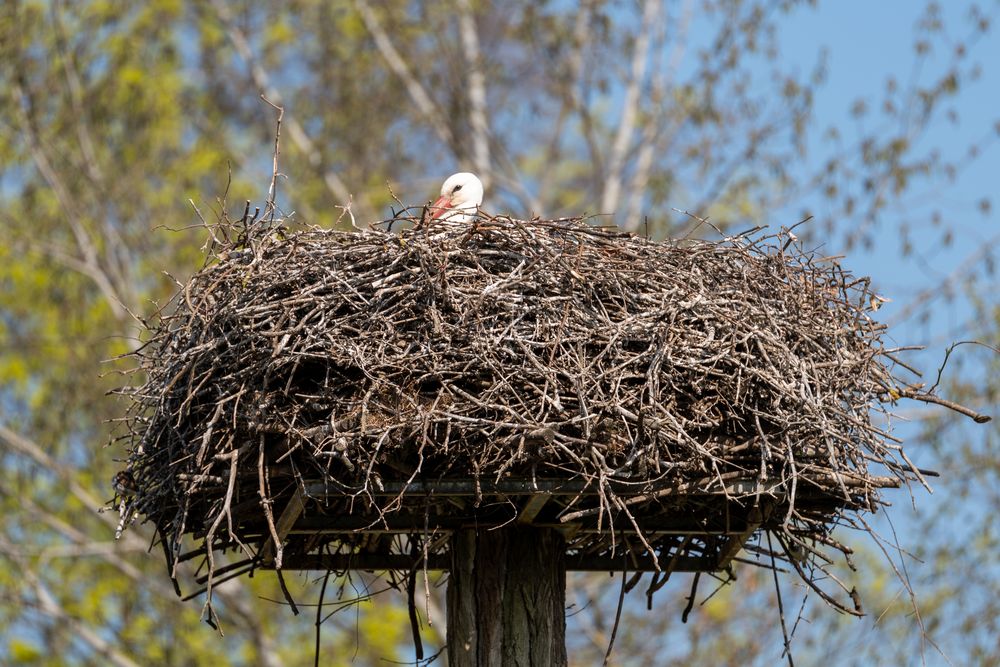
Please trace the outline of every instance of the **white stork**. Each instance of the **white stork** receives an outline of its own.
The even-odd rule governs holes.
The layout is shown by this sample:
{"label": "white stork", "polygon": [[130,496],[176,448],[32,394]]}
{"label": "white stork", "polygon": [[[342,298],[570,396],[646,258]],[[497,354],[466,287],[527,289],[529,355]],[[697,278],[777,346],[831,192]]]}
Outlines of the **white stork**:
{"label": "white stork", "polygon": [[465,222],[472,220],[482,202],[484,192],[482,183],[476,175],[466,172],[461,172],[452,175],[444,183],[441,188],[439,197],[430,207],[431,219],[446,219],[450,221]]}

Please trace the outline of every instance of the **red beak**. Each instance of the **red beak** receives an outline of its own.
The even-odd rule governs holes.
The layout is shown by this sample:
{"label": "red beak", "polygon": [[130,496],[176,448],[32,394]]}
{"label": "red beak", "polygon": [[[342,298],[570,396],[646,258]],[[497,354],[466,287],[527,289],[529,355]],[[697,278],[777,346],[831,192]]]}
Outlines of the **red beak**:
{"label": "red beak", "polygon": [[430,219],[433,220],[443,216],[448,210],[452,208],[452,204],[448,196],[441,196],[432,204],[430,210],[431,214]]}

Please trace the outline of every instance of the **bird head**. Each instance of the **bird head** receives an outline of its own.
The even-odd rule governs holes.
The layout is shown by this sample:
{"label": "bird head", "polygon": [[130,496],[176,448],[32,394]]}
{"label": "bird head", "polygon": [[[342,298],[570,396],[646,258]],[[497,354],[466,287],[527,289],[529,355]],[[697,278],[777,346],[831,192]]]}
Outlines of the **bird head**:
{"label": "bird head", "polygon": [[446,219],[456,221],[469,221],[482,203],[484,191],[482,183],[478,177],[471,173],[461,172],[452,175],[442,185],[439,198],[430,207],[431,219]]}

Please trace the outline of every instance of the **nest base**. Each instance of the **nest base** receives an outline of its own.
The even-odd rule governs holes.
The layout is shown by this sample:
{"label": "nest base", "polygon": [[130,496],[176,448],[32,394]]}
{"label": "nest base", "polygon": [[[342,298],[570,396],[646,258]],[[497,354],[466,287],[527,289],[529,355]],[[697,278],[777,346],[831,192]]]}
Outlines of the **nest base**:
{"label": "nest base", "polygon": [[[394,569],[445,567],[453,531],[518,524],[557,529],[564,536],[569,569],[717,571],[742,558],[765,567],[789,566],[833,605],[815,581],[839,582],[825,573],[831,551],[851,553],[830,534],[841,524],[866,530],[861,515],[881,508],[880,490],[921,478],[881,423],[901,382],[893,374],[895,359],[881,344],[885,327],[874,320],[868,281],[802,249],[792,236],[750,232],[716,241],[682,240],[659,243],[574,219],[525,221],[484,217],[473,222],[421,221],[398,234],[374,228],[347,233],[312,230],[289,235],[245,231],[232,246],[218,248],[149,331],[149,341],[134,354],[147,380],[124,391],[135,400],[127,423],[130,457],[116,503],[156,524],[173,574],[178,560],[203,559],[206,587],[256,569]],[[183,555],[181,544],[199,545]]]}
{"label": "nest base", "polygon": [[[604,512],[602,492],[591,483],[554,478],[505,480],[492,484],[472,479],[456,479],[383,483],[379,489],[356,490],[331,480],[309,482],[299,487],[278,512],[273,533],[266,521],[249,518],[233,527],[242,542],[257,545],[262,569],[307,570],[449,570],[450,555],[441,549],[415,554],[407,547],[430,540],[440,545],[457,530],[489,530],[513,524],[558,530],[567,541],[566,569],[576,571],[617,571],[625,564],[630,571],[719,571],[727,568],[758,530],[780,530],[788,509],[788,493],[781,483],[765,489],[754,477],[736,477],[724,483],[709,478],[699,489],[684,489],[684,484],[611,481],[606,488],[623,495],[627,511]],[[829,493],[799,494],[797,511],[819,511],[830,502]],[[394,511],[382,511],[375,521],[369,511],[341,512],[345,502],[378,508],[398,506]],[[324,552],[326,544],[358,545],[350,551]],[[629,543],[638,545],[644,539],[653,550],[630,551]],[[896,478],[876,479],[884,487],[899,486]]]}

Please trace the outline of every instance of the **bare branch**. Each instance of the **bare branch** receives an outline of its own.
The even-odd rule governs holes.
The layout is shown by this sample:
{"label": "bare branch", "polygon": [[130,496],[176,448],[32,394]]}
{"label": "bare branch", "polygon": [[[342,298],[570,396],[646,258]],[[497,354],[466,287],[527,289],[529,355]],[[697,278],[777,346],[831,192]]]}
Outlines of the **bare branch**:
{"label": "bare branch", "polygon": [[412,101],[431,124],[439,138],[454,150],[456,146],[455,138],[445,117],[416,77],[412,73],[369,5],[366,0],[355,0],[354,4],[367,29],[374,39],[376,47],[389,67],[404,85]]}
{"label": "bare branch", "polygon": [[996,234],[977,245],[975,250],[962,260],[950,274],[936,284],[922,290],[912,299],[889,319],[889,326],[895,326],[907,320],[922,307],[926,305],[933,299],[947,293],[978,268],[983,260],[992,255],[1000,243],[1000,234]]}
{"label": "bare branch", "polygon": [[[567,61],[568,68],[567,85],[567,93],[562,97],[560,111],[545,154],[545,165],[557,164],[561,159],[562,134],[570,111],[575,110],[582,106],[577,102],[575,87],[578,83],[583,67],[583,49],[590,41],[590,20],[592,16],[593,6],[592,0],[582,2],[576,14],[572,35],[572,41]],[[546,193],[553,191],[552,185],[558,172],[554,169],[548,168],[542,170],[538,176],[539,192]],[[584,127],[591,129],[584,133],[592,149],[595,147],[593,143],[592,125],[585,122]],[[541,205],[532,212],[543,215],[548,211]],[[547,201],[545,205],[551,205],[552,201]]]}
{"label": "bare branch", "polygon": [[[145,589],[179,605],[184,603],[175,596],[172,588],[158,582],[122,556],[123,552],[146,552],[149,547],[148,537],[134,531],[126,531],[113,547],[105,543],[95,542],[83,531],[54,514],[26,499],[20,499],[22,503],[44,523],[70,544],[47,547],[41,555],[47,557],[68,556],[74,551],[99,558]],[[77,477],[69,467],[51,457],[35,442],[0,423],[0,446],[5,446],[8,450],[25,456],[39,466],[58,475],[64,487],[85,507],[97,509],[104,503],[76,481]],[[275,667],[281,664],[272,636],[263,627],[250,606],[246,604],[247,590],[241,581],[230,581],[224,588],[213,592],[227,608],[239,615],[248,628],[253,630],[252,635],[262,664]],[[8,544],[0,549],[12,558],[18,557],[24,550]],[[108,513],[98,514],[109,528],[109,535],[117,523]],[[22,562],[25,571],[29,571],[27,564]]]}
{"label": "bare branch", "polygon": [[0,423],[0,446],[5,446],[8,450],[26,456],[40,466],[57,474],[70,492],[74,496],[85,506],[98,510],[105,502],[95,496],[76,481],[76,475],[64,464],[54,459],[45,452],[43,448],[33,441]]}
{"label": "bare branch", "polygon": [[[590,26],[589,22],[592,17],[595,2],[591,0],[582,5],[574,28],[574,49],[569,60],[570,72],[569,80],[570,84],[569,99],[575,112],[580,116],[583,135],[587,146],[594,174],[601,174],[604,170],[603,166],[604,160],[597,137],[596,124],[588,106],[584,102],[579,89],[584,69],[584,48],[589,44],[590,36]],[[595,191],[600,184],[595,180]]]}
{"label": "bare branch", "polygon": [[626,155],[631,144],[639,111],[642,87],[645,83],[651,40],[651,33],[659,25],[662,8],[662,0],[645,0],[639,33],[635,42],[629,82],[625,92],[618,130],[611,150],[600,207],[601,212],[610,214],[615,212],[619,201]]}
{"label": "bare branch", "polygon": [[[663,134],[674,134],[679,125],[675,115],[671,115],[668,123],[673,129],[668,133],[662,123],[652,120],[660,114],[651,113],[644,126],[634,174],[630,183],[628,202],[624,218],[618,221],[626,230],[635,231],[639,227],[642,210],[654,158],[662,149]],[[650,100],[652,111],[664,104],[682,58],[686,51],[690,25],[693,13],[691,0],[685,0],[681,13],[679,24],[673,35],[673,45],[666,70],[653,78]],[[663,21],[663,30],[657,31],[657,45],[652,49],[656,52],[663,50],[661,45],[665,40],[665,29],[668,22]]]}
{"label": "bare branch", "polygon": [[973,340],[965,340],[952,343],[947,349],[941,364],[938,369],[936,379],[933,385],[926,391],[931,395],[939,385],[941,381],[943,373],[953,351],[958,347],[962,345],[975,345],[984,347],[1000,355],[1000,348],[992,346],[982,342]]}
{"label": "bare branch", "polygon": [[[248,67],[254,84],[267,99],[276,106],[284,106],[282,95],[272,84],[269,75],[256,58],[244,32],[237,27],[232,15],[224,0],[213,0],[212,5],[231,42]],[[311,166],[320,169],[322,162],[321,153],[302,126],[292,115],[284,121],[291,139],[296,148],[302,152]],[[339,203],[346,203],[352,196],[347,186],[335,172],[327,169],[322,171],[323,180],[327,188]],[[357,207],[363,211],[367,210],[367,203],[359,203]],[[356,201],[362,199],[355,196]]]}
{"label": "bare branch", "polygon": [[270,215],[272,222],[276,209],[276,187],[279,174],[278,170],[278,166],[280,151],[280,138],[281,126],[284,115],[284,108],[270,101],[262,94],[261,99],[279,112],[276,121],[273,156],[272,175],[267,197],[266,206],[268,210],[264,215]]}
{"label": "bare branch", "polygon": [[[99,209],[106,209],[103,199],[107,183],[100,165],[84,102],[84,90],[61,18],[63,3],[57,2],[52,5],[52,21],[55,27],[56,45],[63,69],[67,92],[73,112],[71,119],[82,155],[83,172],[94,186],[93,190],[83,193],[89,195]],[[130,270],[127,264],[128,247],[119,230],[119,225],[114,215],[97,215],[103,231],[105,270],[113,275],[113,282],[121,293],[129,289],[127,306],[134,306],[135,300],[130,288],[133,281],[129,278]]]}
{"label": "bare branch", "polygon": [[27,140],[28,148],[36,167],[55,195],[76,241],[77,246],[83,257],[82,261],[88,269],[85,273],[93,279],[104,296],[114,315],[120,322],[128,317],[120,291],[113,283],[107,272],[102,267],[96,246],[80,219],[69,190],[52,165],[43,147],[40,139],[25,107],[30,104],[30,98],[26,90],[19,81],[13,84],[14,97],[19,102],[15,105],[22,133]]}
{"label": "bare branch", "polygon": [[896,390],[900,397],[932,404],[940,405],[970,418],[977,423],[987,423],[991,421],[992,417],[978,412],[952,401],[927,393],[911,389]]}
{"label": "bare branch", "polygon": [[459,0],[457,4],[458,12],[458,22],[463,54],[468,74],[467,87],[470,126],[472,134],[473,150],[472,161],[484,186],[488,189],[492,181],[492,172],[489,147],[490,131],[486,112],[487,104],[486,85],[479,45],[478,30],[469,0]]}
{"label": "bare branch", "polygon": [[70,639],[78,639],[118,667],[139,667],[139,664],[120,651],[110,642],[93,630],[90,626],[68,612],[40,579],[35,571],[29,567],[23,560],[15,557],[16,550],[6,538],[0,535],[0,552],[4,553],[18,567],[23,581],[34,594],[34,604],[28,600],[22,600],[26,604],[33,606],[44,615],[57,622],[55,628],[57,632],[67,635]]}
{"label": "bare branch", "polygon": [[94,143],[86,120],[87,116],[83,102],[83,89],[69,49],[67,47],[65,31],[60,18],[63,7],[62,1],[53,2],[52,9],[53,22],[56,28],[55,33],[57,37],[56,42],[63,68],[64,74],[69,92],[69,98],[74,112],[72,116],[81,150],[84,157],[85,171],[92,182],[99,186],[103,185],[104,177],[98,161]]}

